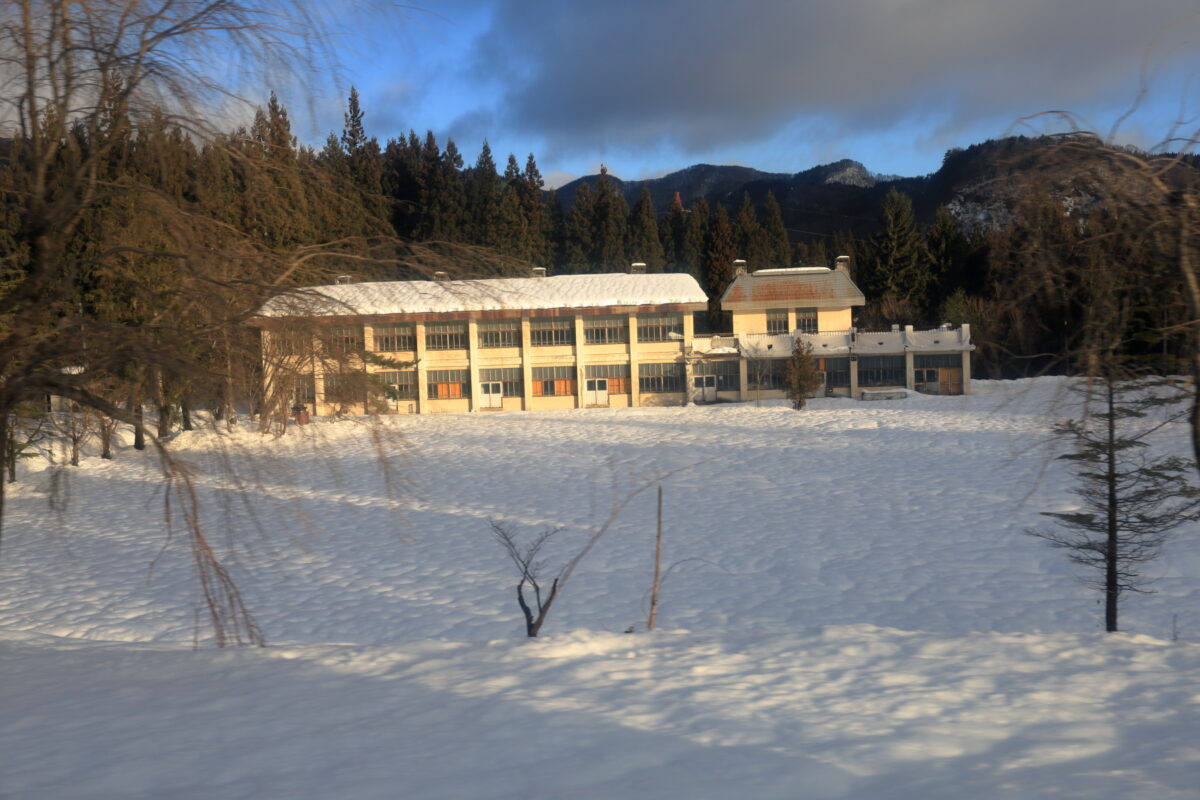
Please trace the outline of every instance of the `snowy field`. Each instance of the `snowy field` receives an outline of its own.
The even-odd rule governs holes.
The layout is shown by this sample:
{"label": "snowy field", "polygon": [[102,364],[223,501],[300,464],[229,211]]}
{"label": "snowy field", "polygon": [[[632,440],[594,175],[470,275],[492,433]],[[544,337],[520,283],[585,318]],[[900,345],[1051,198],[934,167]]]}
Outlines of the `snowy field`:
{"label": "snowy field", "polygon": [[[1071,580],[1078,568],[1022,531],[1071,503],[1069,466],[1053,459],[1046,431],[1069,410],[1061,379],[976,384],[976,396],[867,403],[821,398],[800,414],[777,402],[685,408],[457,415],[386,419],[380,437],[365,422],[316,423],[277,440],[252,434],[182,433],[170,447],[198,470],[204,519],[270,644],[265,648],[216,650],[197,616],[197,591],[185,537],[163,529],[163,491],[155,458],[123,447],[113,463],[94,458],[59,474],[35,464],[9,495],[0,564],[0,798],[397,798],[467,800],[590,798],[954,798],[1200,798],[1200,530],[1184,529],[1150,570],[1158,593],[1124,598],[1121,634],[1104,635],[1099,595]],[[515,596],[516,575],[490,534],[489,519],[530,537],[546,526],[563,526],[544,553],[552,574],[628,493],[665,475],[665,564],[678,563],[664,586],[656,631],[644,631],[656,527],[653,490],[635,496],[575,572],[537,640],[526,640]],[[1186,430],[1164,430],[1162,444],[1186,454]],[[377,451],[382,446],[394,479],[385,481]]]}

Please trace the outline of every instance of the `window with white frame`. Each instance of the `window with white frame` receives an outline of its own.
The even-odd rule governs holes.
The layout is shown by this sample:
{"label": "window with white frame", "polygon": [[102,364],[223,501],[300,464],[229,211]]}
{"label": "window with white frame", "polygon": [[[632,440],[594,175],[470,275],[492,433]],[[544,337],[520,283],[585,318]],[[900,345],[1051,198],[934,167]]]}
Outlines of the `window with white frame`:
{"label": "window with white frame", "polygon": [[373,327],[374,347],[375,352],[408,352],[415,351],[415,327],[412,323],[400,324],[377,325]]}
{"label": "window with white frame", "polygon": [[762,359],[753,359],[748,362],[747,381],[749,389],[765,391],[774,390],[783,390],[786,386],[785,372],[787,359],[780,358]]}
{"label": "window with white frame", "polygon": [[585,377],[589,379],[598,378],[607,378],[608,394],[630,394],[630,364],[609,364],[607,365],[585,365]]}
{"label": "window with white frame", "polygon": [[359,352],[363,350],[364,333],[362,325],[344,325],[330,327],[322,338],[326,352],[340,354]]}
{"label": "window with white frame", "polygon": [[768,309],[766,312],[766,326],[768,334],[781,334],[788,333],[788,314],[786,309]]}
{"label": "window with white frame", "polygon": [[503,397],[523,397],[523,383],[522,370],[519,366],[512,368],[492,368],[480,370],[480,380],[484,383],[499,382],[503,383],[502,392]]}
{"label": "window with white frame", "polygon": [[477,331],[478,347],[483,348],[519,347],[521,343],[521,331],[520,320],[515,319],[480,321],[477,325]]}
{"label": "window with white frame", "polygon": [[378,385],[382,385],[388,399],[397,400],[415,399],[417,395],[417,375],[415,370],[407,370],[403,371],[384,371],[371,374],[372,378]]}
{"label": "window with white frame", "polygon": [[557,317],[555,318],[533,318],[530,323],[531,333],[531,345],[538,346],[574,345],[575,341],[574,317]]}
{"label": "window with white frame", "polygon": [[468,339],[467,322],[427,323],[425,327],[425,345],[427,350],[452,350],[468,348]]}
{"label": "window with white frame", "polygon": [[620,344],[628,341],[628,318],[619,316],[600,316],[598,317],[585,317],[584,324],[585,344]]}
{"label": "window with white frame", "polygon": [[796,330],[802,333],[818,333],[818,313],[816,308],[795,308]]}
{"label": "window with white frame", "polygon": [[427,374],[427,398],[432,399],[457,399],[470,397],[470,377],[469,370],[463,369],[455,370],[430,370]]}
{"label": "window with white frame", "polygon": [[694,374],[698,376],[716,376],[716,388],[720,391],[740,391],[740,377],[739,362],[735,360],[723,360],[721,361],[700,361],[695,364],[693,370]]}
{"label": "window with white frame", "polygon": [[858,383],[860,387],[893,386],[906,386],[905,356],[901,355],[890,356],[860,356],[857,361]]}
{"label": "window with white frame", "polygon": [[639,392],[644,393],[671,393],[684,391],[685,369],[684,364],[676,362],[669,363],[651,363],[639,365]]}
{"label": "window with white frame", "polygon": [[639,315],[637,321],[639,342],[664,342],[681,340],[683,336],[683,319],[681,314],[648,314],[646,315]]}
{"label": "window with white frame", "polygon": [[576,368],[571,366],[532,367],[533,396],[572,396],[576,394]]}

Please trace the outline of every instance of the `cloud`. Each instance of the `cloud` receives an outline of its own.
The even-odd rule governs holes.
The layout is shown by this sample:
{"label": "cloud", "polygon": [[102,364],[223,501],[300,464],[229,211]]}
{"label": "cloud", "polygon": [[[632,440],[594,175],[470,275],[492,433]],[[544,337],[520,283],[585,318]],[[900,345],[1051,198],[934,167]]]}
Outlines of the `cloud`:
{"label": "cloud", "polygon": [[[475,42],[474,71],[506,87],[494,108],[497,120],[513,131],[539,136],[553,152],[572,153],[670,145],[691,153],[771,137],[787,126],[819,123],[826,137],[885,130],[914,119],[928,118],[940,136],[976,125],[980,119],[1009,120],[1045,108],[1119,107],[1134,96],[1141,62],[1156,34],[1167,33],[1151,54],[1151,67],[1175,70],[1194,48],[1179,44],[1200,31],[1193,0],[844,0],[724,0],[618,0],[545,3],[533,0],[496,0],[490,28]],[[1174,28],[1170,22],[1193,15]]]}

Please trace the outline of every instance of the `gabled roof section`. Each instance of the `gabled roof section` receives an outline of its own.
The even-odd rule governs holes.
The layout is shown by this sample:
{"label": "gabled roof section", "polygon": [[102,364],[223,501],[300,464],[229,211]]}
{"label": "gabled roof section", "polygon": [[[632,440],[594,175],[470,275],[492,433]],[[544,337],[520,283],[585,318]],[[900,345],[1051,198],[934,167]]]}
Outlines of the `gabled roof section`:
{"label": "gabled roof section", "polygon": [[640,274],[615,273],[545,277],[468,280],[368,282],[309,287],[273,298],[261,308],[260,316],[272,317],[370,315],[609,307],[613,306],[690,305],[699,310],[707,307],[707,296],[692,276],[678,273]]}
{"label": "gabled roof section", "polygon": [[778,306],[833,307],[862,306],[866,298],[845,272],[824,267],[802,267],[798,268],[759,270],[753,273],[739,275],[727,288],[721,299],[722,308],[728,310],[743,308],[761,308]]}

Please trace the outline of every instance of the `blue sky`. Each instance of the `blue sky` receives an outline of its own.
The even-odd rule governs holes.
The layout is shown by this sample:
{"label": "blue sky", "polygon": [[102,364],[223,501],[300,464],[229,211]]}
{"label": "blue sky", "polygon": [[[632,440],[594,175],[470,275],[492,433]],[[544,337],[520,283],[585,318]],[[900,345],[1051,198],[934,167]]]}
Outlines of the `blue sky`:
{"label": "blue sky", "polygon": [[1066,109],[1082,116],[1088,128],[1105,131],[1135,101],[1144,78],[1150,90],[1138,111],[1122,124],[1117,139],[1147,147],[1158,142],[1178,119],[1193,119],[1199,110],[1200,18],[1192,0],[747,0],[737,3],[702,0],[558,0],[451,0],[423,7],[369,6],[342,18],[342,74],[326,81],[311,107],[283,92],[296,118],[297,135],[313,144],[341,128],[345,94],[352,83],[362,96],[368,131],[383,140],[413,129],[453,138],[469,163],[487,138],[501,168],[507,153],[534,154],[550,185],[596,171],[601,163],[624,179],[654,177],[698,162],[739,164],[786,174],[842,158],[854,158],[878,173],[917,175],[937,170],[945,150],[1013,132],[1064,128],[1059,119],[1019,123],[1021,117],[1048,109]]}

